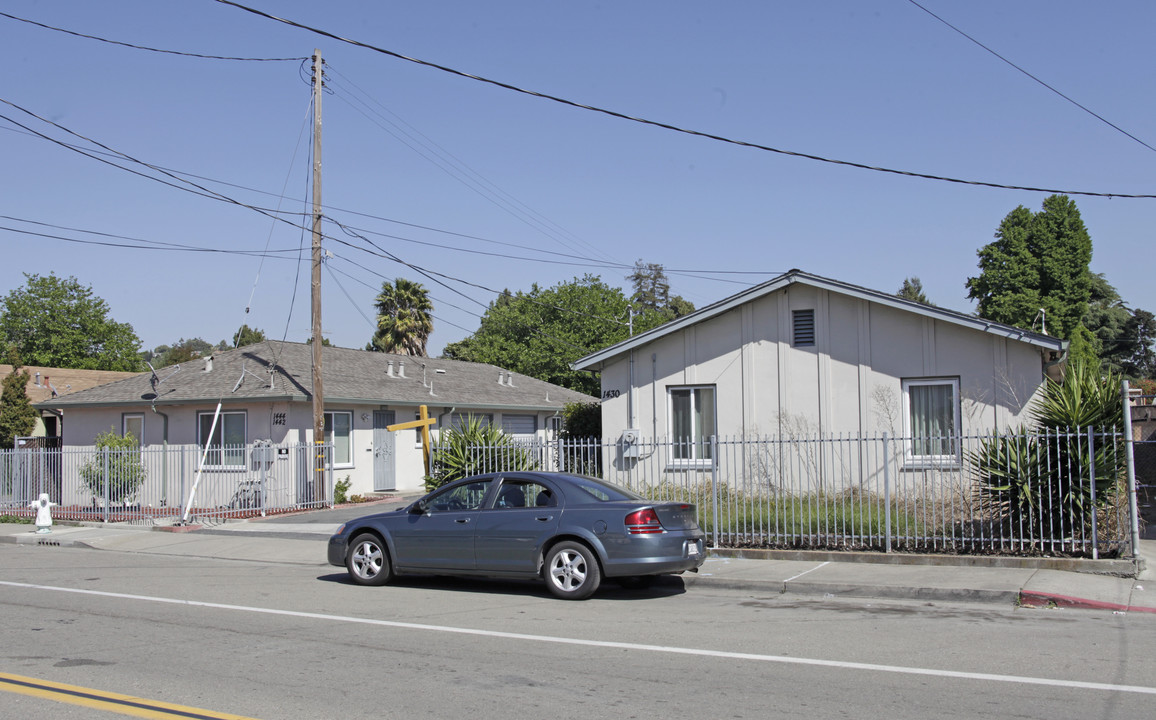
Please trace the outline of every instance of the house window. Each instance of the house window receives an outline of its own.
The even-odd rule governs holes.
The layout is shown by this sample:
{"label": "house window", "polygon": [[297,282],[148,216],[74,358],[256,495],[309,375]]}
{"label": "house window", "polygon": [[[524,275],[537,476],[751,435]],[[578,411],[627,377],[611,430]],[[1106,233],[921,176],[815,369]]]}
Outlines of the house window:
{"label": "house window", "polygon": [[710,437],[716,433],[715,408],[715,389],[712,385],[703,387],[676,387],[668,389],[669,395],[671,424],[672,458],[680,462],[699,463],[711,460]]}
{"label": "house window", "polygon": [[324,415],[324,427],[325,441],[333,447],[333,460],[334,466],[352,466],[352,449],[351,442],[352,420],[352,412],[344,411],[326,411]]}
{"label": "house window", "polygon": [[959,446],[960,408],[958,379],[903,380],[905,424],[909,457],[917,460],[938,462],[959,460]]}
{"label": "house window", "polygon": [[143,445],[144,433],[144,414],[124,414],[122,417],[122,435],[127,436],[131,434],[136,441],[138,445]]}
{"label": "house window", "polygon": [[209,448],[205,461],[206,466],[244,468],[247,431],[246,413],[242,411],[220,412],[215,429],[213,427],[214,413],[198,413],[198,434],[200,446]]}
{"label": "house window", "polygon": [[797,347],[811,346],[815,346],[815,318],[813,309],[793,310],[793,345]]}
{"label": "house window", "polygon": [[534,415],[523,415],[503,414],[502,419],[502,428],[505,433],[512,436],[520,440],[534,440],[537,429],[537,417]]}
{"label": "house window", "polygon": [[471,419],[483,426],[492,424],[493,419],[493,415],[488,413],[456,413],[450,417],[450,426],[459,430]]}

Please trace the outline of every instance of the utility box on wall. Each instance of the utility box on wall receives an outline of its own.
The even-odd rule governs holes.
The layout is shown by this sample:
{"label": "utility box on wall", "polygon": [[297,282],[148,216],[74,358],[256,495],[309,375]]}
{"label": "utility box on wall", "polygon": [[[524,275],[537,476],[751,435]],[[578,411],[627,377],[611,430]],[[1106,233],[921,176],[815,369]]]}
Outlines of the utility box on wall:
{"label": "utility box on wall", "polygon": [[640,431],[632,428],[624,430],[620,438],[621,457],[628,458],[639,458],[639,453]]}

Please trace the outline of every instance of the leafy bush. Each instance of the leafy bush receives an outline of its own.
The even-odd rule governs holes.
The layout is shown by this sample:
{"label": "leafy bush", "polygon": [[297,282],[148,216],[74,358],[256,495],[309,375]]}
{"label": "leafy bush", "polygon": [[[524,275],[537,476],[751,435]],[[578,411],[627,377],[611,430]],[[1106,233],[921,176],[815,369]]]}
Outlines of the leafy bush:
{"label": "leafy bush", "polygon": [[98,435],[95,442],[97,451],[79,470],[83,486],[95,497],[102,497],[110,504],[120,504],[134,496],[145,480],[146,471],[141,460],[139,442],[130,432],[121,437],[111,430]]}
{"label": "leafy bush", "polygon": [[343,504],[348,501],[347,496],[348,491],[351,486],[351,481],[349,476],[347,475],[345,479],[335,483],[334,492],[334,504]]}
{"label": "leafy bush", "polygon": [[506,470],[534,470],[537,465],[532,453],[527,449],[516,444],[513,439],[499,428],[474,416],[469,416],[461,426],[442,429],[433,460],[432,475],[426,479],[426,490],[431,490],[458,479],[479,473]]}
{"label": "leafy bush", "polygon": [[[1108,438],[1098,439],[1093,448],[1088,442],[1087,429],[1092,428],[1097,433],[1121,433],[1123,421],[1119,378],[1111,373],[1104,375],[1092,364],[1076,360],[1069,365],[1062,382],[1048,381],[1041,396],[1028,408],[1035,428],[1020,428],[1016,433],[983,440],[977,451],[969,453],[967,458],[981,498],[994,518],[1008,522],[1026,538],[1053,538],[1069,536],[1089,522],[1097,507],[1110,503],[1126,468],[1126,455]],[[1095,503],[1091,502],[1094,470]]]}

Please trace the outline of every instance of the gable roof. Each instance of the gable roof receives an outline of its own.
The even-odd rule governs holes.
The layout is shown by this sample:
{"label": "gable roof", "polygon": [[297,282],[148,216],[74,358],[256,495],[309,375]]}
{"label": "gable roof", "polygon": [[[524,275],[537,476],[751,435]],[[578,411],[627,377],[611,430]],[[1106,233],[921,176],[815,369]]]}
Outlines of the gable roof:
{"label": "gable roof", "polygon": [[[462,408],[503,408],[533,410],[557,410],[569,402],[593,402],[594,397],[526,376],[517,376],[493,365],[442,359],[397,355],[333,347],[322,348],[323,390],[326,404],[446,405]],[[229,405],[258,401],[312,402],[312,349],[308,344],[272,341],[220,352],[176,366],[166,367],[79,392],[38,403],[38,407],[53,408],[140,405],[174,405],[222,401]]]}
{"label": "gable roof", "polygon": [[[106,383],[134,376],[137,373],[117,371],[77,369],[25,365],[20,368],[28,373],[29,379],[26,388],[26,395],[32,403],[36,403],[49,400],[55,396],[61,396],[81,391]],[[12,365],[0,364],[0,377],[4,377],[12,373],[14,369]]]}
{"label": "gable roof", "polygon": [[872,302],[979,331],[1031,344],[1043,349],[1059,352],[1066,350],[1067,341],[1005,325],[971,315],[907,300],[894,295],[811,274],[794,269],[782,275],[709,305],[689,314],[584,357],[571,364],[571,368],[577,370],[599,370],[609,360],[665,336],[723,314],[749,302],[784,289],[795,284],[801,284]]}

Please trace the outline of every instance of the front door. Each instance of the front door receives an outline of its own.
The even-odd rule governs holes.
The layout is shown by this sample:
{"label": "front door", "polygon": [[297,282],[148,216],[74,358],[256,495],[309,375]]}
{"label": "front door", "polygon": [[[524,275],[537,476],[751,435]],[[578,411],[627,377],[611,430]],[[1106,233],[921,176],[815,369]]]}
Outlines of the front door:
{"label": "front door", "polygon": [[395,433],[388,431],[386,427],[395,423],[395,411],[374,411],[373,416],[373,426],[374,492],[396,490],[395,466]]}

